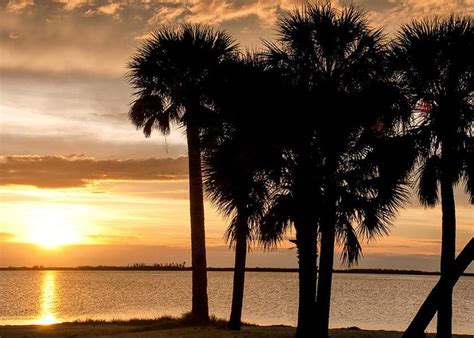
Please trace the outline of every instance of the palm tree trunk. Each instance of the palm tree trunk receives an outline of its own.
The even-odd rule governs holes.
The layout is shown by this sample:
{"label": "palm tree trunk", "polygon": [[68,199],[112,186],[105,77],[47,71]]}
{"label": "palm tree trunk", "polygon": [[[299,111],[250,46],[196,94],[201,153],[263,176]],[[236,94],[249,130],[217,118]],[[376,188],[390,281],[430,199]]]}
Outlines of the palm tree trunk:
{"label": "palm tree trunk", "polygon": [[316,332],[315,321],[316,314],[315,308],[317,277],[317,232],[313,229],[315,225],[307,223],[302,224],[295,224],[296,232],[296,241],[298,253],[299,272],[299,298],[298,319],[296,337],[300,338],[305,337],[314,337]]}
{"label": "palm tree trunk", "polygon": [[332,182],[329,182],[327,189],[327,204],[323,216],[321,224],[321,241],[318,284],[316,306],[316,310],[318,317],[316,318],[317,326],[317,331],[318,337],[324,338],[328,337],[329,331],[329,324],[330,308],[332,281],[334,258],[335,232],[335,188]]}
{"label": "palm tree trunk", "polygon": [[204,217],[203,188],[201,168],[201,152],[200,145],[199,130],[188,123],[186,130],[187,136],[189,164],[189,180],[190,202],[191,240],[192,268],[192,315],[194,320],[205,322],[209,321],[207,286],[206,255],[205,236]]}
{"label": "palm tree trunk", "polygon": [[[446,172],[442,172],[441,182],[442,226],[441,259],[441,277],[447,278],[449,276],[455,260],[456,225],[455,208],[453,185],[452,181]],[[452,300],[453,286],[446,288],[444,293],[440,294],[440,305],[438,309],[437,334],[437,338],[447,338],[452,336]]]}
{"label": "palm tree trunk", "polygon": [[425,336],[424,332],[440,306],[440,301],[441,297],[449,288],[453,288],[460,277],[474,259],[474,238],[472,238],[455,260],[453,267],[452,272],[447,279],[442,276],[422,305],[416,315],[403,335],[402,338],[424,338]]}
{"label": "palm tree trunk", "polygon": [[243,303],[244,291],[247,248],[247,221],[239,223],[238,235],[236,241],[235,264],[234,270],[233,289],[231,311],[229,323],[229,329],[234,330],[240,330],[241,326],[241,318]]}
{"label": "palm tree trunk", "polygon": [[335,231],[334,226],[326,226],[321,233],[321,247],[319,273],[317,295],[316,309],[318,317],[316,317],[318,337],[324,338],[328,337],[330,308],[331,293],[334,256],[334,251]]}

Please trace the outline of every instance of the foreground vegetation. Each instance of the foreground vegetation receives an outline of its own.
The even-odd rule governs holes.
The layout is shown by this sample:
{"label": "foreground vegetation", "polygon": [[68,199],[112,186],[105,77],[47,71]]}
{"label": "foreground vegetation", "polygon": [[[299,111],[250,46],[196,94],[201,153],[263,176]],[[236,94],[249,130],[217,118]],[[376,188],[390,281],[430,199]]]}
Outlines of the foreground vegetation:
{"label": "foreground vegetation", "polygon": [[[51,325],[0,326],[0,337],[70,337],[85,336],[94,337],[98,336],[119,335],[123,337],[193,337],[197,338],[204,337],[270,337],[279,338],[294,337],[296,328],[288,326],[257,326],[244,323],[240,331],[232,331],[226,330],[229,322],[211,317],[209,324],[203,325],[196,324],[189,315],[181,318],[165,317],[149,320],[134,319],[126,321],[115,320],[111,321],[90,320],[79,322],[64,323]],[[401,337],[402,332],[390,331],[375,331],[363,330],[353,327],[354,328],[334,329],[330,330],[330,337],[378,338],[392,338]],[[466,335],[455,335],[452,337],[470,337]],[[434,337],[434,334],[427,334],[426,337]]]}

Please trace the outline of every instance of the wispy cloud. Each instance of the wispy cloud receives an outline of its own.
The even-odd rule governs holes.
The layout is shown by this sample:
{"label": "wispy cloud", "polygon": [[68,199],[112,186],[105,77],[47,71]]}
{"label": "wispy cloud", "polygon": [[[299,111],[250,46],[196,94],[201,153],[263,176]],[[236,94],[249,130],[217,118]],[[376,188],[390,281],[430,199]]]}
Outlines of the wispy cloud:
{"label": "wispy cloud", "polygon": [[172,159],[159,159],[155,158],[145,159],[115,160],[98,160],[80,155],[72,155],[67,157],[57,156],[8,156],[0,157],[0,185],[27,185],[42,188],[64,188],[85,186],[95,181],[104,180],[159,180],[182,179],[187,178],[187,159],[183,157]]}
{"label": "wispy cloud", "polygon": [[95,14],[104,15],[108,15],[112,16],[116,19],[120,19],[119,12],[121,8],[121,4],[117,2],[115,3],[110,3],[106,5],[99,6],[95,9],[90,8],[83,14],[86,16],[97,15]]}

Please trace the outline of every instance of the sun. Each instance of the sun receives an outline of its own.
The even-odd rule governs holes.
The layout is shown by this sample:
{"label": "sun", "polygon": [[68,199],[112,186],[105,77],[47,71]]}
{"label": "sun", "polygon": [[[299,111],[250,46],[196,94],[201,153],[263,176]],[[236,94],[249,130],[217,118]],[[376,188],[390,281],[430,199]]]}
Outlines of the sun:
{"label": "sun", "polygon": [[31,214],[31,219],[28,220],[27,241],[38,245],[44,248],[55,248],[69,244],[76,244],[81,242],[81,237],[78,231],[78,226],[74,212],[66,207],[50,205],[36,208]]}

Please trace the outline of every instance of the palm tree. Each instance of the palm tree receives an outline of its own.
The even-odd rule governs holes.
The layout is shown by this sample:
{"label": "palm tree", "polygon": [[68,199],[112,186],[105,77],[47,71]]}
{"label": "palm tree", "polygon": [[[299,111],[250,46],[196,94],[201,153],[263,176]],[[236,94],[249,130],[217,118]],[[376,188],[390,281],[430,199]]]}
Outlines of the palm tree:
{"label": "palm tree", "polygon": [[266,71],[265,65],[257,54],[247,54],[224,64],[221,70],[222,79],[213,91],[219,118],[217,125],[207,129],[204,135],[207,144],[213,144],[204,152],[204,181],[206,194],[222,214],[230,219],[229,226],[226,232],[226,238],[235,248],[235,264],[232,302],[229,329],[240,330],[244,290],[246,255],[252,243],[256,241],[260,226],[272,188],[271,181],[267,173],[281,153],[272,150],[271,142],[277,135],[270,136],[276,130],[269,128],[269,112],[275,113],[273,100],[275,76]]}
{"label": "palm tree", "polygon": [[258,172],[253,163],[254,152],[251,144],[243,144],[236,138],[230,138],[215,150],[208,153],[205,157],[205,168],[204,172],[205,182],[205,189],[211,200],[223,214],[230,219],[229,226],[226,232],[226,239],[235,245],[235,261],[231,313],[228,327],[233,330],[240,330],[244,290],[246,254],[251,244],[256,238],[255,234],[260,220],[264,212],[268,193],[267,180],[263,174]]}
{"label": "palm tree", "polygon": [[[260,238],[265,247],[274,246],[281,242],[290,228],[294,227],[296,234],[296,240],[292,241],[296,244],[298,258],[299,296],[298,319],[296,337],[313,337],[315,333],[315,310],[317,275],[317,249],[319,192],[318,167],[320,160],[311,150],[311,145],[299,141],[283,148],[282,153],[283,162],[281,166],[280,175],[276,175],[275,184],[277,188],[270,203],[261,225]],[[293,141],[298,139],[292,137]]]}
{"label": "palm tree", "polygon": [[204,147],[200,139],[201,130],[214,119],[213,104],[207,94],[222,62],[236,53],[236,46],[232,38],[224,32],[216,32],[204,26],[183,25],[176,29],[167,27],[162,28],[153,34],[134,55],[128,66],[130,70],[130,81],[138,98],[133,102],[129,114],[130,119],[137,128],[142,128],[145,136],[149,137],[153,129],[157,129],[164,135],[169,133],[172,124],[185,128],[188,146],[192,266],[192,315],[196,320],[209,321],[208,308],[206,258],[203,195],[201,167],[201,153]]}
{"label": "palm tree", "polygon": [[[395,75],[410,101],[413,109],[412,133],[417,136],[417,146],[419,150],[418,196],[422,204],[429,208],[435,206],[439,201],[438,183],[440,187],[442,214],[441,276],[447,278],[454,263],[456,231],[455,204],[453,188],[460,181],[464,181],[466,190],[473,203],[474,187],[473,133],[474,89],[473,69],[474,65],[474,26],[472,17],[460,17],[452,16],[448,18],[416,21],[402,28],[393,46]],[[438,337],[450,337],[452,330],[452,287],[440,296],[437,329]]]}
{"label": "palm tree", "polygon": [[[385,164],[391,160],[380,150],[392,144],[394,140],[379,141],[389,136],[399,117],[394,108],[403,110],[397,88],[387,81],[386,55],[381,32],[370,28],[363,12],[352,6],[345,7],[339,11],[328,2],[323,4],[308,4],[303,9],[290,12],[280,21],[278,45],[268,44],[270,61],[288,75],[289,81],[301,89],[304,113],[312,114],[313,125],[306,117],[303,130],[307,130],[306,151],[299,153],[308,158],[308,151],[313,153],[311,161],[303,161],[302,169],[309,172],[298,173],[295,177],[314,177],[310,180],[304,179],[306,186],[312,185],[311,199],[305,210],[311,210],[312,218],[305,227],[311,227],[311,239],[316,237],[315,228],[320,232],[320,258],[316,308],[317,318],[311,324],[318,336],[328,337],[328,329],[335,239],[340,239],[349,244],[343,257],[349,263],[355,262],[361,251],[357,236],[371,239],[387,232],[392,217],[406,195],[403,183],[410,169],[410,155],[395,171]],[[314,256],[315,247],[313,243],[308,254]],[[299,253],[300,262],[305,254]],[[298,244],[298,228],[295,223]],[[383,133],[376,137],[379,129]],[[296,163],[302,160],[296,156]],[[381,124],[383,128],[374,128]]]}

